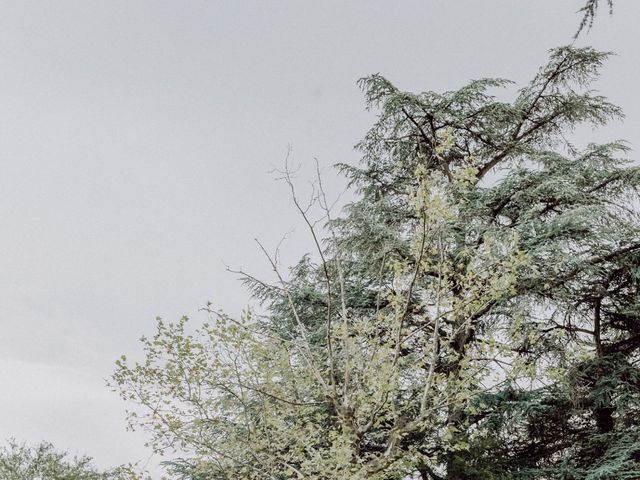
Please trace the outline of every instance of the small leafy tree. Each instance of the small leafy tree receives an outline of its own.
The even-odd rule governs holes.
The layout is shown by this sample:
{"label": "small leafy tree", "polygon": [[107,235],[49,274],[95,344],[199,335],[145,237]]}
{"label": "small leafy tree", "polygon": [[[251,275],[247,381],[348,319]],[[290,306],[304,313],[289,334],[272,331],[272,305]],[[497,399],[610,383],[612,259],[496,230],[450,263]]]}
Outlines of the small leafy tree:
{"label": "small leafy tree", "polygon": [[[552,51],[550,61],[509,103],[498,100],[492,92],[512,85],[501,79],[479,79],[455,92],[404,93],[378,74],[361,80],[369,106],[380,110],[378,121],[358,147],[364,153],[361,167],[341,166],[359,196],[339,218],[333,218],[319,178],[310,203],[301,202],[288,167],[282,172],[317,250],[285,273],[263,247],[277,279],[273,284],[240,272],[265,311],[248,310],[237,320],[209,306],[211,321],[190,332],[186,317],[174,324],[159,320],[156,336],[142,339],[147,359],[131,366],[123,356],[111,381],[125,399],[146,407],[144,413],[131,412],[130,425],[149,428],[155,450],[182,448],[193,458],[172,463],[173,471],[185,478],[212,479],[541,479],[628,479],[640,477],[637,417],[640,405],[638,272],[640,244],[640,223],[632,202],[640,183],[640,172],[623,158],[628,149],[622,141],[576,149],[565,137],[579,124],[601,125],[622,115],[619,109],[588,89],[607,55],[593,50],[564,47]],[[327,227],[319,232],[314,207]]]}
{"label": "small leafy tree", "polygon": [[0,479],[5,480],[142,480],[139,476],[135,474],[130,466],[125,466],[106,471],[101,471],[94,467],[90,457],[70,457],[66,454],[55,450],[52,444],[44,442],[32,447],[20,444],[12,440],[7,445],[0,448]]}

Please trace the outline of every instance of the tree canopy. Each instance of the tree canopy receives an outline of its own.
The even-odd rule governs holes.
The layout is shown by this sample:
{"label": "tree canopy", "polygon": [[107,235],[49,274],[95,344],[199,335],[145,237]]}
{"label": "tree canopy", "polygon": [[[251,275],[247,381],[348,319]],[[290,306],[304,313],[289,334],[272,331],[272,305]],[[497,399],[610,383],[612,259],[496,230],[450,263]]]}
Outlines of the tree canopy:
{"label": "tree canopy", "polygon": [[[131,425],[149,428],[156,451],[181,448],[189,457],[170,464],[175,474],[198,479],[518,479],[631,479],[640,477],[640,431],[637,424],[640,405],[638,268],[640,261],[640,219],[634,205],[640,183],[640,170],[626,159],[627,146],[621,141],[577,147],[567,139],[575,127],[585,124],[599,126],[622,116],[621,110],[590,89],[608,55],[589,48],[562,47],[551,51],[549,61],[528,84],[514,92],[512,101],[499,100],[515,87],[504,79],[478,79],[456,91],[405,93],[379,74],[360,80],[368,106],[379,113],[377,122],[358,146],[363,158],[359,166],[340,165],[358,198],[334,219],[319,177],[310,203],[299,199],[288,167],[282,172],[317,250],[287,271],[263,248],[277,278],[273,284],[243,273],[246,284],[263,306],[234,319],[210,306],[211,322],[190,330],[187,318],[175,323],[159,321],[156,335],[142,340],[147,359],[131,365],[123,356],[111,381],[123,397],[146,408],[130,414]],[[315,207],[325,223],[318,229]]]}
{"label": "tree canopy", "polygon": [[141,480],[130,467],[124,466],[109,470],[101,471],[94,466],[90,457],[71,457],[66,453],[57,451],[52,444],[44,442],[34,446],[28,446],[12,440],[0,449],[0,478],[10,480]]}

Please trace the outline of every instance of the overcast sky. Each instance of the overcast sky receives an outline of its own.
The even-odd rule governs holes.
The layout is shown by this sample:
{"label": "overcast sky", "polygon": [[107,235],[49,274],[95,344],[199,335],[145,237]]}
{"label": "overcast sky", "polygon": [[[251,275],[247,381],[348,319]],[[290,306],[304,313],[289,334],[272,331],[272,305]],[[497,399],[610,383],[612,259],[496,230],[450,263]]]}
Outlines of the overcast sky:
{"label": "overcast sky", "polygon": [[[268,269],[253,240],[257,236],[273,247],[284,233],[299,227],[284,248],[290,260],[311,247],[283,188],[268,171],[281,165],[288,145],[293,146],[293,160],[303,164],[303,181],[315,156],[324,167],[330,195],[337,195],[343,185],[328,166],[359,159],[352,148],[372,122],[355,80],[378,71],[407,90],[451,90],[474,78],[499,75],[524,84],[545,60],[549,48],[569,43],[580,18],[574,13],[584,1],[559,0],[273,1],[36,1],[0,1],[0,438],[14,437],[31,442],[46,439],[62,449],[93,455],[100,466],[149,459],[142,434],[125,433],[124,404],[103,385],[120,353],[136,355],[140,335],[152,333],[156,315],[169,320],[195,312],[209,300],[233,313],[245,306],[248,296],[224,264],[267,275]],[[640,1],[618,0],[611,19],[603,11],[592,31],[577,42],[619,53],[605,67],[598,89],[624,108],[628,118],[584,140],[628,139],[635,148],[640,144],[640,59]],[[149,465],[155,472],[158,458],[150,458]]]}

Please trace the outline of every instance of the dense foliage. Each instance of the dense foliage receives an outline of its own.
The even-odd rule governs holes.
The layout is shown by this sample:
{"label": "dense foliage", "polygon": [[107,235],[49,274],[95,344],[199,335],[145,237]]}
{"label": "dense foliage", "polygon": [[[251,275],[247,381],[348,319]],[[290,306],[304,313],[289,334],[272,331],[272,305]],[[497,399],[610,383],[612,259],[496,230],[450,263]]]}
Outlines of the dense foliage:
{"label": "dense foliage", "polygon": [[[602,125],[622,115],[619,109],[588,89],[607,55],[588,48],[563,47],[552,51],[548,64],[507,103],[494,96],[497,89],[513,90],[509,81],[481,78],[454,92],[405,93],[377,74],[361,81],[369,106],[379,111],[379,120],[359,145],[363,158],[360,167],[340,166],[360,196],[333,220],[320,183],[311,205],[299,201],[287,169],[284,174],[318,249],[285,274],[269,254],[278,281],[273,284],[245,275],[245,279],[267,313],[248,311],[238,320],[211,309],[213,321],[189,332],[186,318],[175,324],[159,321],[157,335],[144,341],[146,361],[131,365],[123,358],[111,380],[125,398],[147,407],[144,414],[131,413],[131,425],[149,427],[155,449],[183,448],[190,456],[171,465],[184,478],[215,479],[564,479],[640,479],[640,432],[637,423],[640,405],[638,268],[640,260],[640,222],[634,204],[640,180],[640,171],[625,160],[626,146],[619,141],[577,149],[566,138],[580,124]],[[326,228],[318,232],[312,211],[315,204],[326,220]]]}
{"label": "dense foliage", "polygon": [[0,479],[7,480],[134,480],[140,478],[135,475],[130,467],[121,467],[107,471],[101,471],[94,467],[90,457],[73,457],[55,450],[50,443],[41,443],[32,447],[11,441],[5,446],[0,449]]}

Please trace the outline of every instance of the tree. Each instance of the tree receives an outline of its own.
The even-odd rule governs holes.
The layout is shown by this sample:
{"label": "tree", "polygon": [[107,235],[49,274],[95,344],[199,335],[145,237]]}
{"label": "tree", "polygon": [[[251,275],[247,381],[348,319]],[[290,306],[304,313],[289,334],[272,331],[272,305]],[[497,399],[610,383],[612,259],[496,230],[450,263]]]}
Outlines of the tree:
{"label": "tree", "polygon": [[[125,399],[146,407],[144,413],[131,412],[130,425],[148,428],[157,451],[182,447],[192,458],[173,463],[173,470],[186,478],[213,479],[548,479],[631,479],[640,476],[637,416],[640,405],[638,276],[640,221],[629,201],[638,191],[640,172],[624,159],[627,148],[622,141],[576,149],[565,137],[578,124],[603,125],[622,111],[588,89],[607,55],[585,47],[553,49],[549,63],[506,104],[491,92],[512,86],[502,79],[479,79],[454,92],[405,93],[377,74],[361,81],[369,107],[379,109],[379,120],[359,145],[363,155],[361,167],[339,166],[360,196],[334,220],[319,177],[310,203],[300,201],[288,166],[282,173],[317,248],[284,275],[275,256],[263,250],[277,277],[273,284],[240,272],[265,311],[248,310],[237,320],[208,306],[213,321],[190,331],[186,317],[175,324],[159,321],[155,337],[142,339],[147,359],[131,366],[123,356],[111,381]],[[318,230],[313,208],[317,208],[327,228]]]}
{"label": "tree", "polygon": [[142,478],[135,474],[130,466],[124,466],[106,471],[100,471],[93,466],[91,458],[85,456],[69,458],[67,454],[56,451],[51,444],[44,442],[32,447],[12,441],[0,449],[0,477],[4,480],[133,480]]}

